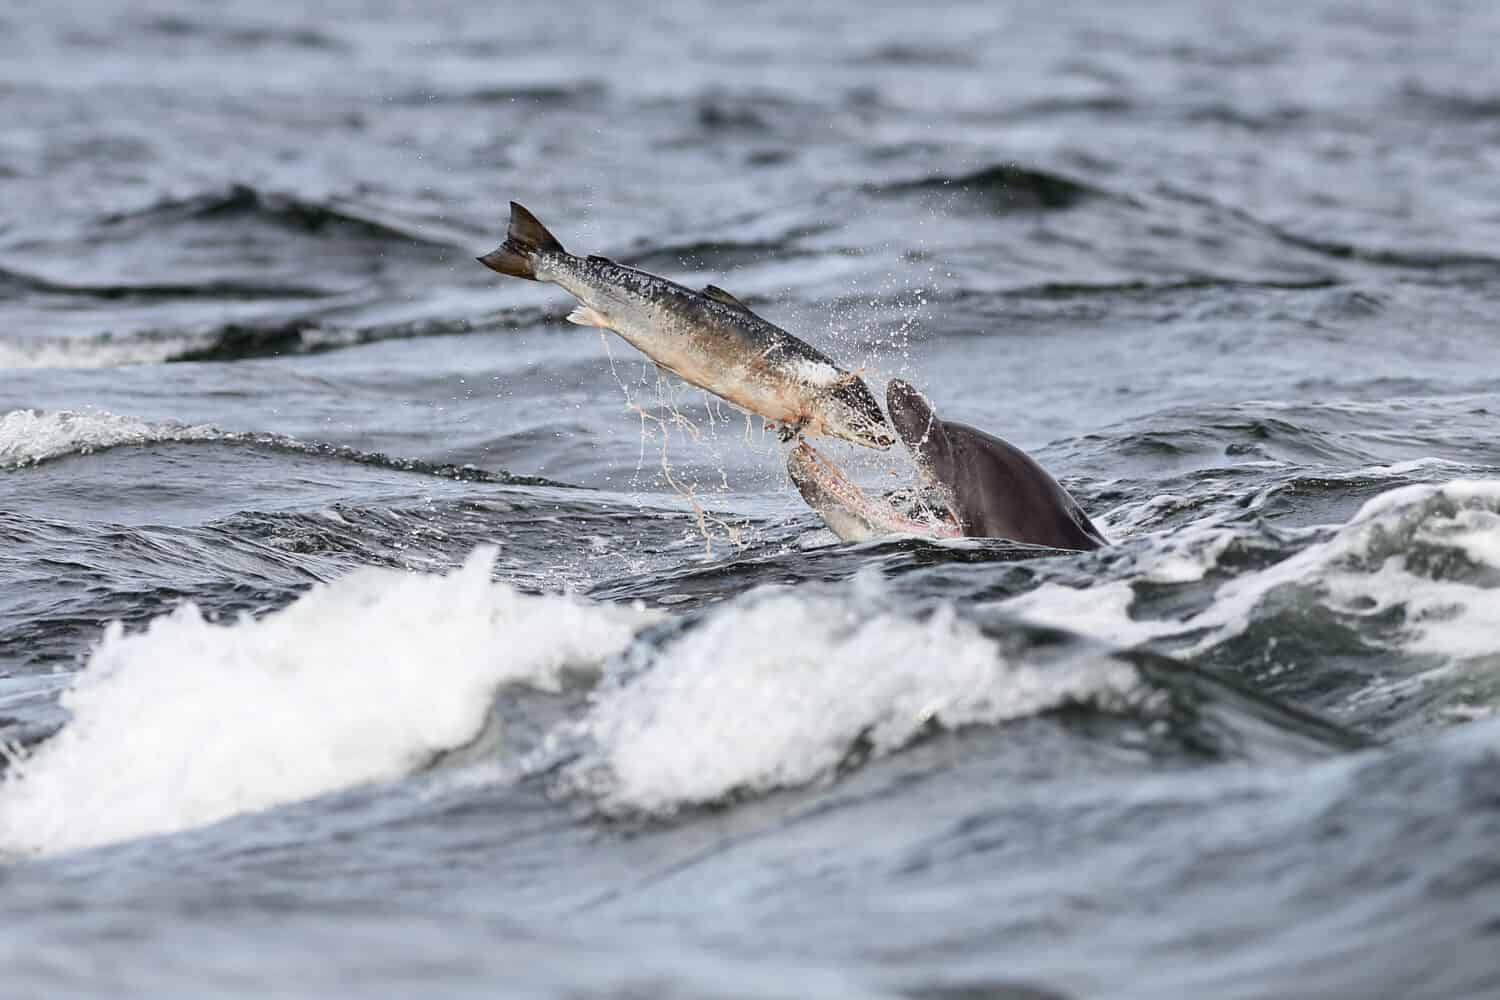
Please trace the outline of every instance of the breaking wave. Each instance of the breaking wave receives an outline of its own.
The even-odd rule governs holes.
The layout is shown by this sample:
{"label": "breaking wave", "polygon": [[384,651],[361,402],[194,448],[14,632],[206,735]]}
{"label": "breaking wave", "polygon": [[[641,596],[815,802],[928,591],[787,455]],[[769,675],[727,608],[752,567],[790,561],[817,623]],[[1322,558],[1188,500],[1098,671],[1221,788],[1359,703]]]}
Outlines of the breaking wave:
{"label": "breaking wave", "polygon": [[[1343,526],[1294,529],[1205,524],[1149,539],[1109,579],[1081,585],[1048,582],[1025,594],[1001,600],[998,606],[1029,620],[1071,628],[1120,646],[1144,644],[1209,663],[1231,649],[1233,662],[1259,664],[1267,690],[1294,690],[1308,663],[1320,664],[1320,686],[1302,697],[1380,727],[1414,728],[1500,709],[1500,676],[1494,668],[1500,649],[1492,623],[1500,619],[1500,481],[1460,481],[1402,486],[1373,497]],[[1440,690],[1423,691],[1440,680]]]}
{"label": "breaking wave", "polygon": [[992,639],[944,605],[918,618],[883,611],[857,596],[770,591],[713,610],[681,635],[640,650],[640,663],[603,687],[572,735],[590,747],[565,773],[568,786],[598,798],[606,810],[661,815],[730,796],[796,786],[831,777],[854,756],[881,755],[900,748],[934,727],[950,729],[1029,716],[1070,703],[1119,704],[1136,690],[1138,676],[1130,665],[1101,656],[1045,667],[1008,658]]}
{"label": "breaking wave", "polygon": [[589,605],[561,596],[527,596],[491,578],[495,549],[477,549],[463,567],[443,577],[369,568],[314,589],[289,607],[261,618],[214,624],[189,603],[134,634],[113,625],[62,701],[72,718],[57,735],[14,762],[0,784],[0,848],[17,852],[54,852],[195,827],[238,814],[411,773],[475,737],[483,729],[496,689],[509,683],[554,688],[565,670],[591,671],[627,643],[648,616],[628,608]]}
{"label": "breaking wave", "polygon": [[78,337],[30,337],[17,340],[0,338],[0,369],[67,368],[81,369],[106,368],[180,360],[200,359],[201,353],[215,351],[222,341],[219,333],[198,333],[145,331],[131,334],[106,334]]}
{"label": "breaking wave", "polygon": [[1117,655],[1092,642],[1009,618],[978,617],[946,600],[910,603],[870,572],[838,587],[767,588],[672,619],[637,605],[603,604],[556,596],[526,596],[493,579],[496,552],[486,545],[446,577],[366,568],[315,588],[279,612],[215,624],[189,603],[130,634],[115,623],[61,701],[70,718],[54,736],[16,757],[0,786],[0,849],[25,852],[65,850],[190,827],[371,782],[396,779],[444,760],[470,763],[508,713],[491,709],[497,692],[512,684],[553,691],[566,673],[594,686],[583,712],[560,722],[523,756],[490,757],[498,781],[550,775],[558,791],[584,796],[607,815],[666,817],[686,809],[832,780],[868,759],[895,753],[937,732],[964,730],[1073,709],[1134,721],[1133,746],[1159,739],[1193,755],[1324,752],[1361,744],[1336,728],[1163,657]]}
{"label": "breaking wave", "polygon": [[443,318],[343,326],[312,319],[266,322],[234,322],[206,330],[147,330],[133,333],[75,337],[30,337],[16,340],[0,337],[0,368],[102,368],[151,363],[228,361],[319,353],[392,340],[416,339],[520,328],[547,322],[561,322],[564,311],[522,307],[476,318]]}
{"label": "breaking wave", "polygon": [[0,415],[0,469],[26,467],[71,456],[92,454],[110,448],[180,442],[220,442],[266,448],[464,481],[511,485],[568,486],[548,479],[485,470],[471,465],[455,465],[394,457],[323,442],[307,442],[284,435],[256,432],[225,431],[206,424],[189,425],[166,421],[148,421],[98,410],[58,411],[15,410]]}
{"label": "breaking wave", "polygon": [[32,465],[70,455],[81,455],[119,446],[166,442],[223,440],[227,434],[206,424],[190,425],[162,422],[149,422],[135,418],[119,416],[102,411],[56,411],[14,410],[0,416],[0,468],[14,468]]}

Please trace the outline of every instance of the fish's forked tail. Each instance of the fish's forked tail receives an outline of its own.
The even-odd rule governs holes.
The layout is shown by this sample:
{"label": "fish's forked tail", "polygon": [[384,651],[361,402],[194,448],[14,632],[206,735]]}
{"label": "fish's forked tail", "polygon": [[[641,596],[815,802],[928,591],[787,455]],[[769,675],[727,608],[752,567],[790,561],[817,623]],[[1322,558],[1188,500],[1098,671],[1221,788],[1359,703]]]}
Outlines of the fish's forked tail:
{"label": "fish's forked tail", "polygon": [[534,263],[536,253],[546,251],[561,254],[566,252],[560,243],[533,214],[513,200],[506,240],[496,250],[475,259],[498,273],[537,281]]}

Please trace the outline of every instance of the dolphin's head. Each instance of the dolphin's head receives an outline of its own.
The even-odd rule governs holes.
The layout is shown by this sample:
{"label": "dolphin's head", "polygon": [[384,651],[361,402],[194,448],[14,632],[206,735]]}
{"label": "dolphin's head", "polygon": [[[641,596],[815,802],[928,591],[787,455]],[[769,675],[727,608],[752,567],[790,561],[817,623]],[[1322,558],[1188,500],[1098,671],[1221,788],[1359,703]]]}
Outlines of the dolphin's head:
{"label": "dolphin's head", "polygon": [[924,475],[942,485],[952,487],[956,471],[952,445],[942,421],[938,418],[928,400],[910,384],[900,379],[893,379],[887,386],[887,403],[892,424],[911,454],[915,463]]}
{"label": "dolphin's head", "polygon": [[890,447],[895,441],[875,396],[861,378],[852,374],[842,378],[828,390],[823,402],[824,424],[829,434],[855,443],[882,450]]}

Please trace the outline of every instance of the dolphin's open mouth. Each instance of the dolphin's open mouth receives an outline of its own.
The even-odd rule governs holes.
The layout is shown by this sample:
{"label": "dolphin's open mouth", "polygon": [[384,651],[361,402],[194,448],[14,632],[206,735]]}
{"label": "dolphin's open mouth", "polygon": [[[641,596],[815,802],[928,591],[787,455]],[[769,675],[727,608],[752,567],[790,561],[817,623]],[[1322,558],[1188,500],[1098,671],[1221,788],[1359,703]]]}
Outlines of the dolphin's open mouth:
{"label": "dolphin's open mouth", "polygon": [[955,516],[943,504],[935,510],[919,502],[915,514],[898,509],[889,498],[872,499],[845,477],[838,467],[803,441],[788,456],[788,471],[804,498],[844,541],[855,541],[886,534],[911,534],[946,538],[961,537],[963,533]]}

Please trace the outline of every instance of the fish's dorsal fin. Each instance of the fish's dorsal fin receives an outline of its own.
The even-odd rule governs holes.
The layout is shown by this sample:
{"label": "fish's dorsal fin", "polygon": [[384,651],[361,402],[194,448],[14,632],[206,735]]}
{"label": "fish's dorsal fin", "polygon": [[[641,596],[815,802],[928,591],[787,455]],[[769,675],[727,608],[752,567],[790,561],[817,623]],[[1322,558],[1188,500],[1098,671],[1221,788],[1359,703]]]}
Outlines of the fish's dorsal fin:
{"label": "fish's dorsal fin", "polygon": [[586,258],[588,262],[592,263],[609,264],[615,264],[615,261],[603,255],[590,254]]}
{"label": "fish's dorsal fin", "polygon": [[751,312],[748,306],[727,291],[715,285],[709,284],[702,289],[702,294],[711,299],[726,305],[740,309],[746,312]]}

